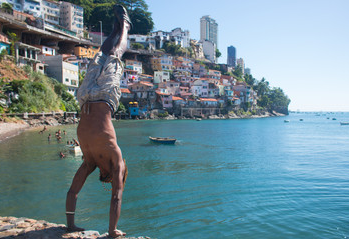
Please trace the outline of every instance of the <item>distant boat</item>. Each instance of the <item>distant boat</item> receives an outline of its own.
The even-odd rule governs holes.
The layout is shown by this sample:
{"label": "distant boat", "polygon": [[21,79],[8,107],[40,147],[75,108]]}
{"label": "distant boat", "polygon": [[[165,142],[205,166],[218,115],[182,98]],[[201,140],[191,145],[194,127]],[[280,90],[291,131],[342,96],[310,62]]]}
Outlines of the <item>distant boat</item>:
{"label": "distant boat", "polygon": [[287,120],[284,120],[285,123],[289,123],[291,121]]}
{"label": "distant boat", "polygon": [[176,139],[171,138],[167,137],[153,137],[149,136],[149,139],[153,142],[165,144],[175,144],[176,140]]}
{"label": "distant boat", "polygon": [[349,125],[349,122],[340,122],[340,125]]}
{"label": "distant boat", "polygon": [[196,121],[201,121],[202,119],[201,118],[197,118]]}
{"label": "distant boat", "polygon": [[303,119],[300,119],[300,121],[303,121]]}
{"label": "distant boat", "polygon": [[336,120],[336,118],[332,118],[332,120]]}

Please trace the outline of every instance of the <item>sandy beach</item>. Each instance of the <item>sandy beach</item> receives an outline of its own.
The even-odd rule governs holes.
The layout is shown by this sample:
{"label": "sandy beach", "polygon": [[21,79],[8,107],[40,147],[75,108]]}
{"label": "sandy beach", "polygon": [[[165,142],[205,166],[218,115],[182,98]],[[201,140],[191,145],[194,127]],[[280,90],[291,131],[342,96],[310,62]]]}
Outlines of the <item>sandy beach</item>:
{"label": "sandy beach", "polygon": [[25,130],[29,129],[30,127],[26,122],[20,123],[6,123],[0,122],[0,142],[7,139],[17,135],[21,133]]}

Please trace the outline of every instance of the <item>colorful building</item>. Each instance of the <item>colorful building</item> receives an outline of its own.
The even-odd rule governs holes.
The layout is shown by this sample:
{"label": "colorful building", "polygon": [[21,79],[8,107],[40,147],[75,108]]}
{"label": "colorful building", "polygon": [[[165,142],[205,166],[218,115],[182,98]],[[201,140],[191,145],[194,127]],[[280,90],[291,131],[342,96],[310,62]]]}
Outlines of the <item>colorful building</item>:
{"label": "colorful building", "polygon": [[95,55],[95,54],[99,52],[99,48],[97,47],[81,45],[76,45],[74,49],[74,55],[80,58],[84,58],[93,59]]}

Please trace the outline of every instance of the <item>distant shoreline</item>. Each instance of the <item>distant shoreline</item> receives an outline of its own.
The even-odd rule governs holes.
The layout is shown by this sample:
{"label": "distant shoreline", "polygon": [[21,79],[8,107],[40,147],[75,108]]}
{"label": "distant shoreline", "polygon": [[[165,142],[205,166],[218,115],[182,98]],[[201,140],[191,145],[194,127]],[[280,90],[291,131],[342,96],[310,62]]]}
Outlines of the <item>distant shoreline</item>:
{"label": "distant shoreline", "polygon": [[[0,122],[0,143],[20,134],[27,130],[31,130],[42,129],[42,127],[47,126],[49,127],[52,126],[66,125],[78,123],[78,119],[73,120],[65,121],[65,123],[60,123],[52,117],[41,117],[41,119],[35,119],[24,121],[26,120],[21,120],[16,123],[12,122],[6,123],[4,122]],[[273,114],[254,115],[246,116],[248,115],[237,116],[233,116],[229,115],[225,116],[220,116],[214,115],[209,117],[208,120],[225,119],[248,119],[263,118],[272,117],[285,116],[284,114],[277,113]],[[144,119],[139,120],[193,120],[197,118],[186,118],[180,119],[176,117],[170,115],[164,118]],[[120,119],[123,120],[131,120],[129,119]],[[133,120],[135,119],[130,119]]]}

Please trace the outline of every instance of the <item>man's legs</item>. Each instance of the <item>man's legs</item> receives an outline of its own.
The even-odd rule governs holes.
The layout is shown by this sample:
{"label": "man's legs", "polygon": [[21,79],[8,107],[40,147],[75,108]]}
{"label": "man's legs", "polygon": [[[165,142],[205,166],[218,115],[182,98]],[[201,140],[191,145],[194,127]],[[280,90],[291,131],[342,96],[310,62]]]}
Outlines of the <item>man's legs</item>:
{"label": "man's legs", "polygon": [[76,173],[73,179],[72,184],[67,194],[66,203],[66,207],[67,227],[68,231],[84,231],[84,229],[82,228],[76,227],[74,221],[74,215],[76,207],[76,203],[78,194],[82,188],[88,176],[94,171],[96,167],[89,167],[87,163],[84,161]]}
{"label": "man's legs", "polygon": [[128,16],[126,9],[124,8],[120,5],[115,5],[114,8],[114,13],[116,18],[114,23],[114,27],[113,30],[104,42],[102,46],[101,47],[101,51],[106,55],[114,55],[120,59],[126,50],[127,48],[127,38],[128,30],[129,32],[131,26],[131,22]]}

